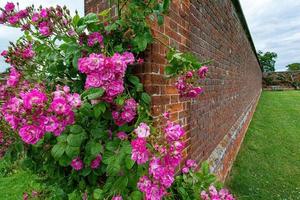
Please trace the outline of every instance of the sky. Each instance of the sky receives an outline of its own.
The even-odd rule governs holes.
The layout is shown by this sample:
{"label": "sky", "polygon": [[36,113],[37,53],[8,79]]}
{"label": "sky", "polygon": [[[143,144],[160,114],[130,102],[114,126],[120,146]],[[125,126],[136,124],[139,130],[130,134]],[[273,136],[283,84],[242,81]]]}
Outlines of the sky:
{"label": "sky", "polygon": [[[84,0],[9,0],[9,2],[11,2],[15,3],[19,2],[20,6],[20,9],[22,9],[33,4],[37,7],[41,5],[45,7],[60,5],[62,6],[65,5],[74,13],[76,9],[82,17],[84,13]],[[9,41],[15,42],[17,38],[21,36],[21,31],[15,28],[11,28],[1,25],[0,26],[0,52],[1,52],[7,48],[9,44]],[[4,61],[2,57],[0,55],[0,72],[5,70],[8,66]],[[7,1],[5,0],[0,0],[0,7],[4,7]]]}
{"label": "sky", "polygon": [[[285,66],[291,63],[300,62],[300,0],[240,0],[253,40],[257,51],[261,50],[265,52],[270,51],[276,52],[278,56],[276,64],[276,71],[282,71],[286,69]],[[19,2],[21,9],[32,4],[38,6],[41,4],[45,6],[65,5],[69,7],[71,11],[78,10],[82,17],[84,10],[84,0],[10,0],[10,2]],[[14,42],[22,33],[16,29],[0,26],[0,52],[7,48],[9,40]],[[3,71],[7,66],[2,58],[0,58],[0,71]],[[0,0],[0,7],[4,7],[6,0]]]}
{"label": "sky", "polygon": [[243,10],[246,19],[255,45],[257,51],[259,50],[276,52],[278,56],[275,67],[277,71],[285,71],[287,65],[296,62],[300,63],[300,0],[240,0]]}

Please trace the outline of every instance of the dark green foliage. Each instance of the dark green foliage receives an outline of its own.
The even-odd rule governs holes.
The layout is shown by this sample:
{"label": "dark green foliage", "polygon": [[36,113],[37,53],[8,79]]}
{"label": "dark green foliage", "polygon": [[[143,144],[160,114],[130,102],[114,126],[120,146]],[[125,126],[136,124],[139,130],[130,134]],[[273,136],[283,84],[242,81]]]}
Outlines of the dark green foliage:
{"label": "dark green foliage", "polygon": [[192,171],[190,170],[187,174],[183,174],[176,177],[175,183],[172,186],[170,190],[171,190],[171,195],[166,199],[174,199],[179,200],[183,199],[186,200],[190,200],[199,199],[200,194],[203,190],[207,191],[209,187],[209,186],[213,185],[217,187],[218,188],[222,188],[222,183],[218,182],[215,175],[210,173],[209,168],[208,162],[204,162],[201,167],[201,168],[198,172]]}
{"label": "dark green foliage", "polygon": [[288,65],[285,67],[289,70],[287,71],[295,71],[300,70],[300,63],[293,63]]}
{"label": "dark green foliage", "polygon": [[263,53],[262,51],[258,51],[258,53],[257,54],[260,62],[261,68],[263,72],[271,72],[275,71],[275,66],[277,55],[275,52],[269,52]]}

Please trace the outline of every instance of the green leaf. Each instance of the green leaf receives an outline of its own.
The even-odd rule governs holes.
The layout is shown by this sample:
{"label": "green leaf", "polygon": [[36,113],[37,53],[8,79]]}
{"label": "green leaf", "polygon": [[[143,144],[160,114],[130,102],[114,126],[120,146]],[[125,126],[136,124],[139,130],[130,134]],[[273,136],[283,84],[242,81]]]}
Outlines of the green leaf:
{"label": "green leaf", "polygon": [[80,148],[78,147],[73,147],[68,145],[66,148],[65,152],[67,153],[65,154],[71,158],[73,158],[79,155],[80,153]]}
{"label": "green leaf", "polygon": [[107,174],[110,176],[114,176],[118,174],[121,169],[121,167],[120,163],[116,157],[113,158],[113,160],[112,158],[110,163],[108,163],[106,170]]}
{"label": "green leaf", "polygon": [[164,0],[163,3],[163,13],[166,14],[167,14],[168,11],[170,6],[171,1],[169,0]]}
{"label": "green leaf", "polygon": [[146,47],[147,49],[148,44],[152,42],[153,39],[151,34],[150,31],[145,31],[147,32],[143,32],[145,33],[141,35],[141,34],[136,36],[133,40],[133,43],[135,47],[136,45],[138,49],[136,50],[139,52],[145,51]]}
{"label": "green leaf", "polygon": [[149,105],[151,102],[151,97],[146,93],[142,93],[141,97],[142,101]]}
{"label": "green leaf", "polygon": [[163,25],[164,20],[164,16],[162,15],[158,15],[157,17],[158,25]]}
{"label": "green leaf", "polygon": [[128,77],[129,82],[130,82],[134,85],[136,85],[140,83],[140,80],[137,76],[131,75]]}
{"label": "green leaf", "polygon": [[80,19],[80,16],[77,14],[73,17],[72,22],[75,27],[76,27]]}
{"label": "green leaf", "polygon": [[108,165],[110,163],[115,159],[115,153],[113,152],[107,151],[103,154],[102,161],[103,163]]}
{"label": "green leaf", "polygon": [[113,141],[111,141],[107,142],[106,146],[105,146],[107,150],[111,151],[115,151],[119,145],[120,142],[117,140]]}
{"label": "green leaf", "polygon": [[83,134],[75,134],[77,135],[73,134],[71,134],[67,137],[67,141],[70,146],[76,147],[80,147],[82,142],[85,138]]}
{"label": "green leaf", "polygon": [[127,141],[123,141],[125,142],[122,142],[121,150],[120,150],[122,153],[131,154],[132,149],[131,144]]}
{"label": "green leaf", "polygon": [[56,138],[59,143],[62,143],[67,141],[67,135],[65,134],[63,134],[61,135]]}
{"label": "green leaf", "polygon": [[142,92],[143,90],[143,84],[140,83],[136,85],[136,91],[138,92]]}
{"label": "green leaf", "polygon": [[139,191],[135,191],[131,193],[130,196],[130,200],[142,200],[143,196],[143,194]]}
{"label": "green leaf", "polygon": [[69,158],[66,154],[62,154],[64,155],[59,159],[59,164],[64,167],[65,167],[69,166],[72,160],[73,159]]}
{"label": "green leaf", "polygon": [[104,17],[108,16],[109,12],[110,14],[111,8],[107,8],[109,9],[106,9],[102,11],[98,14],[99,16]]}
{"label": "green leaf", "polygon": [[94,23],[99,21],[97,14],[93,13],[90,13],[88,14],[82,18],[81,18],[84,24],[89,24]]}
{"label": "green leaf", "polygon": [[101,102],[97,104],[93,107],[95,117],[97,118],[101,117],[99,116],[106,111],[106,104],[103,102]]}
{"label": "green leaf", "polygon": [[125,165],[128,170],[130,170],[134,165],[135,163],[136,162],[132,160],[130,155],[128,155],[125,159]]}
{"label": "green leaf", "polygon": [[63,144],[59,143],[55,145],[54,145],[51,151],[51,155],[53,156],[55,160],[57,160],[64,154],[65,150],[65,146]]}
{"label": "green leaf", "polygon": [[91,154],[92,156],[96,156],[101,152],[103,148],[101,144],[99,143],[92,143],[91,146]]}
{"label": "green leaf", "polygon": [[83,177],[84,176],[88,176],[91,172],[91,168],[87,168],[83,169],[81,173]]}
{"label": "green leaf", "polygon": [[105,26],[105,31],[110,32],[118,29],[119,25],[117,23],[113,23],[107,26]]}
{"label": "green leaf", "polygon": [[77,134],[84,132],[84,130],[80,125],[74,124],[76,125],[72,125],[70,128],[70,132],[72,133]]}
{"label": "green leaf", "polygon": [[115,100],[116,104],[122,106],[124,104],[126,97],[127,96],[118,96]]}
{"label": "green leaf", "polygon": [[103,197],[103,191],[100,189],[95,189],[93,192],[93,198],[98,200],[99,199],[103,199],[104,195]]}
{"label": "green leaf", "polygon": [[81,96],[83,99],[87,99],[91,100],[99,98],[104,94],[105,90],[101,88],[91,88],[83,92]]}
{"label": "green leaf", "polygon": [[113,184],[111,188],[111,191],[109,192],[114,193],[120,193],[127,187],[128,183],[128,177],[126,176],[121,176],[119,177],[118,177],[116,181]]}
{"label": "green leaf", "polygon": [[165,73],[168,75],[175,75],[176,71],[176,68],[171,66],[167,66],[166,68],[165,66]]}
{"label": "green leaf", "polygon": [[72,60],[73,67],[76,69],[78,69],[78,60],[81,56],[81,53],[77,51],[76,54],[75,52]]}
{"label": "green leaf", "polygon": [[92,136],[96,139],[102,138],[105,134],[107,134],[102,128],[96,127],[92,129],[91,128],[90,132]]}
{"label": "green leaf", "polygon": [[204,175],[208,175],[209,173],[209,164],[207,162],[203,162],[201,167],[202,169],[203,176]]}

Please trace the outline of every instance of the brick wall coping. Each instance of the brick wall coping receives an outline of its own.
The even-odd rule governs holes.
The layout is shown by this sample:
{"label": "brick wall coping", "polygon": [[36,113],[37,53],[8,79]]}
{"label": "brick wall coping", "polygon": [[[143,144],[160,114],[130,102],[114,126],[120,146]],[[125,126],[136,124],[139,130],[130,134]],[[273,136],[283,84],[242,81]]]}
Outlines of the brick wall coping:
{"label": "brick wall coping", "polygon": [[239,0],[232,0],[232,2],[236,10],[236,12],[241,23],[244,31],[245,31],[247,37],[251,45],[252,49],[255,54],[257,60],[260,66],[260,63],[258,58],[256,49],[250,32],[246,19],[244,14]]}

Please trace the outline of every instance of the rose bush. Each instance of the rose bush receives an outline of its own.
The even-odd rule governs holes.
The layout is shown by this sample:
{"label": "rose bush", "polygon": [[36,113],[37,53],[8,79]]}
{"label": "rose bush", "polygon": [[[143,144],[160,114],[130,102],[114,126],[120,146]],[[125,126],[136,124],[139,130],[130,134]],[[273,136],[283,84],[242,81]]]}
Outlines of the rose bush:
{"label": "rose bush", "polygon": [[[11,135],[14,141],[9,152],[15,152],[14,159],[22,157],[24,166],[30,168],[47,177],[48,181],[59,185],[60,191],[56,193],[45,193],[45,198],[62,199],[157,199],[168,198],[175,189],[170,189],[175,180],[176,171],[183,158],[185,131],[181,126],[170,121],[168,113],[163,114],[167,126],[161,131],[153,126],[153,121],[149,111],[151,98],[144,90],[139,78],[132,73],[132,68],[144,62],[140,56],[154,40],[147,20],[155,20],[161,24],[170,4],[170,0],[158,1],[125,1],[116,1],[109,9],[97,14],[91,13],[81,18],[76,12],[74,18],[66,7],[35,8],[31,6],[21,10],[14,3],[7,3],[0,13],[0,24],[19,28],[25,33],[18,41],[1,54],[11,66],[7,80],[0,88],[2,131],[0,137]],[[207,67],[200,63],[193,55],[170,48],[167,58],[170,64],[166,69],[166,74],[172,77],[179,77],[176,86],[183,98],[196,98],[203,90],[199,85],[199,80],[205,78]],[[188,168],[194,168],[196,164],[189,160]],[[112,16],[112,10],[116,10],[117,16]],[[198,199],[202,191],[198,190]],[[183,168],[184,173],[189,169]]]}

